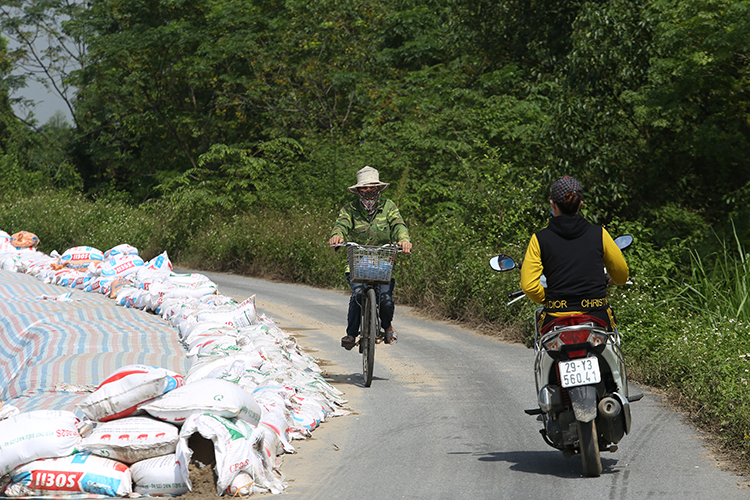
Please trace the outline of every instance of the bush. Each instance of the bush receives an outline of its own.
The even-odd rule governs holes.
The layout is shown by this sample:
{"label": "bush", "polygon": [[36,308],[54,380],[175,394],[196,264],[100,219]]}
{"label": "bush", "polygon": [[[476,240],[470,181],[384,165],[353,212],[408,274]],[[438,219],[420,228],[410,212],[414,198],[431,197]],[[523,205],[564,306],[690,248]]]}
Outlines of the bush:
{"label": "bush", "polygon": [[36,234],[40,238],[39,250],[48,253],[57,250],[60,254],[71,247],[85,245],[105,251],[121,243],[128,243],[139,248],[142,257],[149,259],[158,254],[160,246],[153,238],[160,233],[155,229],[160,227],[160,221],[141,209],[135,209],[121,202],[103,199],[93,202],[86,200],[82,196],[60,191],[47,191],[28,197],[20,196],[11,200],[5,199],[0,203],[0,229],[11,234],[23,230]]}

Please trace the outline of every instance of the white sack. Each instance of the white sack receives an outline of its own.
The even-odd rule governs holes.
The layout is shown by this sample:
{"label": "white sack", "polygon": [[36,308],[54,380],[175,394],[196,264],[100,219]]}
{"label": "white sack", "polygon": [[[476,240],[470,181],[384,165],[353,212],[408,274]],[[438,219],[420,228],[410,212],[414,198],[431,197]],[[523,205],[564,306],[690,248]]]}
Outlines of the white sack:
{"label": "white sack", "polygon": [[174,453],[178,439],[178,428],[173,424],[156,420],[146,417],[128,417],[98,424],[94,430],[82,440],[80,446],[81,450],[130,464],[143,460]]}
{"label": "white sack", "polygon": [[217,484],[217,492],[221,495],[226,491],[241,472],[247,473],[257,485],[273,493],[281,493],[285,487],[273,471],[273,465],[264,460],[263,449],[264,432],[242,420],[221,418],[213,415],[202,414],[191,416],[182,427],[176,453],[183,479],[190,487],[189,468],[192,451],[188,445],[189,438],[196,432],[213,442],[216,460]]}
{"label": "white sack", "polygon": [[137,462],[130,467],[133,481],[135,485],[134,492],[144,495],[156,496],[169,495],[177,496],[182,495],[188,492],[190,488],[182,476],[179,465],[176,460],[176,454],[170,454]]}
{"label": "white sack", "polygon": [[0,421],[0,476],[7,474],[20,465],[39,459],[63,457],[74,453],[81,440],[79,429],[81,422],[74,413],[67,411],[39,410],[19,414]]}
{"label": "white sack", "polygon": [[81,403],[76,406],[91,420],[106,421],[136,414],[138,405],[183,385],[183,379],[181,375],[166,369],[145,365],[129,365],[115,371],[91,394]]}
{"label": "white sack", "polygon": [[182,424],[189,417],[194,414],[208,413],[227,418],[239,418],[253,425],[257,425],[260,419],[261,410],[253,396],[234,383],[217,379],[203,379],[185,385],[167,393],[156,399],[139,407],[158,419],[178,424]]}
{"label": "white sack", "polygon": [[198,312],[198,321],[201,322],[205,321],[222,323],[233,328],[241,328],[250,326],[258,323],[255,301],[255,294],[232,309],[226,309],[222,308],[218,310],[202,312]]}
{"label": "white sack", "polygon": [[117,461],[86,453],[79,453],[63,458],[36,460],[13,471],[10,484],[6,487],[5,494],[9,496],[31,496],[80,497],[81,492],[112,497],[129,495],[132,491],[132,477],[128,467]]}

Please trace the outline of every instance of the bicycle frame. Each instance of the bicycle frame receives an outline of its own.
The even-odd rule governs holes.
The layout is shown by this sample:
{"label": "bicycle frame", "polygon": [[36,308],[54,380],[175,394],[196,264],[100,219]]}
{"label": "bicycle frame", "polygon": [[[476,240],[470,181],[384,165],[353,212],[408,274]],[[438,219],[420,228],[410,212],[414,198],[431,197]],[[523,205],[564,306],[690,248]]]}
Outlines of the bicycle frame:
{"label": "bicycle frame", "polygon": [[360,320],[359,351],[363,357],[364,387],[370,387],[373,375],[375,345],[383,336],[380,319],[380,286],[391,283],[391,274],[395,256],[400,250],[399,245],[391,244],[378,247],[370,246],[364,246],[351,242],[347,242],[340,246],[346,246],[349,260],[350,276],[350,282],[363,285],[361,297],[355,297],[360,307]]}

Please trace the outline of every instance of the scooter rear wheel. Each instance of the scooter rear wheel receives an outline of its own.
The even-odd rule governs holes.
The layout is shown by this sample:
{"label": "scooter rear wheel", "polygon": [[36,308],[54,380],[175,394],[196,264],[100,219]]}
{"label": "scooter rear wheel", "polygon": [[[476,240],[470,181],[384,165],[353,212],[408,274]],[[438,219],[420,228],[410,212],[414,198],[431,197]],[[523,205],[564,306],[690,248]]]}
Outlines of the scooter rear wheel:
{"label": "scooter rear wheel", "polygon": [[577,422],[580,450],[584,475],[591,477],[600,477],[602,469],[598,440],[598,436],[595,421],[589,422]]}

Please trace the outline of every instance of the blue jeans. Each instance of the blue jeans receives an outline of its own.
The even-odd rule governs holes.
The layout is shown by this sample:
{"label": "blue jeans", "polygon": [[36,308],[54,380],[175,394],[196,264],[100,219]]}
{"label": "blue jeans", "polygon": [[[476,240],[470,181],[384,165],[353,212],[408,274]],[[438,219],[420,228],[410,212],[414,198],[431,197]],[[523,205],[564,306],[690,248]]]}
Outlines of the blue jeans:
{"label": "blue jeans", "polygon": [[[356,338],[359,332],[361,317],[361,305],[363,302],[363,294],[365,289],[365,285],[361,283],[352,283],[350,279],[350,274],[346,272],[346,276],[352,291],[349,304],[348,315],[347,335]],[[391,278],[390,284],[375,285],[376,295],[378,297],[381,327],[385,329],[390,327],[393,319],[395,307],[392,296],[395,284],[395,280]]]}

